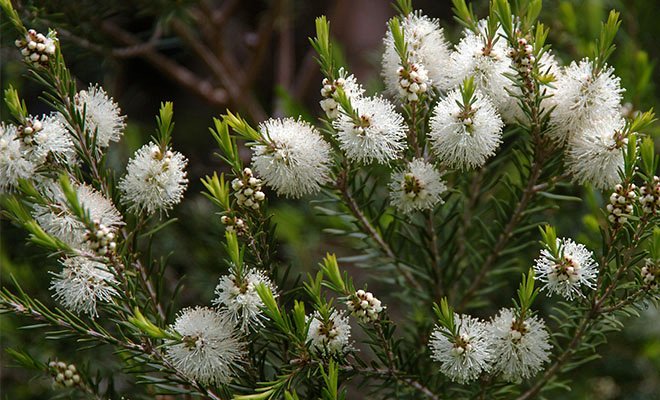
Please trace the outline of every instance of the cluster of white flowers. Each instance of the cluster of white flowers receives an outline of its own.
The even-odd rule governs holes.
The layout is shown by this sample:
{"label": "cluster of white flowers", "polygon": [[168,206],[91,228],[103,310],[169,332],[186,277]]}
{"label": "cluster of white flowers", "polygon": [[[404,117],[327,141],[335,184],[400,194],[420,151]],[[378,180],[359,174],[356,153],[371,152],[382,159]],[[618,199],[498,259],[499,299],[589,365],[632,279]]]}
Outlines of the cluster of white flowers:
{"label": "cluster of white flowers", "polygon": [[235,178],[232,182],[232,187],[235,192],[234,195],[236,198],[239,206],[254,209],[259,209],[260,205],[265,199],[265,194],[261,191],[262,187],[262,181],[254,176],[250,168],[244,168],[242,177]]}
{"label": "cluster of white flowers", "polygon": [[403,213],[409,213],[415,210],[424,210],[431,209],[438,203],[442,203],[441,194],[447,190],[447,187],[441,178],[440,173],[436,170],[434,166],[426,162],[422,159],[415,159],[409,163],[405,169],[394,172],[392,176],[392,181],[390,184],[390,202]]}
{"label": "cluster of white flowers", "polygon": [[121,111],[117,103],[112,100],[107,94],[103,88],[96,85],[90,85],[87,90],[82,90],[76,94],[75,99],[76,107],[81,116],[84,115],[85,127],[91,138],[94,138],[96,145],[100,147],[107,147],[110,143],[119,141],[123,134],[125,127],[125,117],[121,115]]}
{"label": "cluster of white flowers", "polygon": [[93,318],[98,316],[97,307],[97,302],[109,303],[120,294],[115,287],[118,283],[110,268],[103,263],[80,256],[60,260],[64,268],[60,273],[55,274],[50,287],[54,292],[54,297],[66,308],[75,313],[84,313]]}
{"label": "cluster of white flowers", "polygon": [[580,183],[588,183],[602,190],[612,189],[619,181],[618,171],[623,167],[624,160],[622,150],[628,142],[625,122],[620,113],[623,90],[620,85],[620,79],[615,75],[612,67],[606,66],[597,70],[593,60],[584,59],[561,69],[553,84],[554,88],[548,92],[553,95],[549,102],[554,108],[550,118],[551,128],[547,134],[560,144],[566,144],[566,165],[574,180]]}
{"label": "cluster of white flowers", "polygon": [[115,235],[114,229],[101,223],[98,220],[94,222],[95,228],[92,232],[88,231],[86,235],[86,243],[90,249],[100,256],[105,256],[114,252],[116,248]]}
{"label": "cluster of white flowers", "polygon": [[207,307],[186,308],[180,312],[171,328],[182,337],[180,341],[172,341],[166,344],[166,355],[175,368],[189,378],[204,384],[225,384],[230,382],[235,371],[246,356],[245,345],[239,337],[231,321],[214,310]]}
{"label": "cluster of white flowers", "polygon": [[122,201],[130,205],[130,209],[136,211],[146,211],[149,215],[158,212],[166,212],[181,201],[188,184],[187,173],[185,169],[188,161],[181,153],[167,149],[163,149],[157,144],[150,142],[139,149],[127,165],[127,173],[118,183],[123,195]]}
{"label": "cluster of white flowers", "polygon": [[348,113],[342,114],[333,121],[340,147],[349,159],[361,163],[367,164],[372,162],[385,163],[397,158],[405,147],[406,127],[402,116],[395,111],[395,106],[387,100],[381,97],[361,97],[351,103],[355,113]]}
{"label": "cluster of white flowers", "polygon": [[277,297],[277,291],[276,287],[266,275],[261,271],[254,269],[250,269],[245,271],[240,279],[234,274],[225,275],[221,277],[218,284],[215,289],[216,298],[213,300],[213,304],[219,307],[219,313],[227,316],[233,323],[241,327],[242,330],[246,332],[251,328],[255,330],[262,325],[263,313],[261,309],[264,305],[256,289],[258,285],[262,284],[270,290],[274,297]]}
{"label": "cluster of white flowers", "polygon": [[549,334],[542,319],[535,316],[527,317],[522,320],[516,315],[516,311],[512,309],[503,309],[491,322],[490,327],[493,361],[493,370],[501,375],[505,381],[516,382],[533,377],[542,368],[543,364],[549,361],[549,352],[552,346],[549,342]]}
{"label": "cluster of white flowers", "polygon": [[621,118],[602,116],[599,122],[592,126],[584,129],[579,133],[571,136],[566,153],[566,165],[574,180],[580,183],[589,183],[600,189],[610,189],[620,182],[618,171],[623,168],[624,162],[623,154],[621,149],[627,145],[629,139],[623,135],[624,122]]}
{"label": "cluster of white flowers", "polygon": [[356,100],[364,95],[364,90],[353,74],[349,76],[343,68],[340,68],[339,73],[339,77],[332,82],[326,78],[323,79],[322,84],[321,95],[323,99],[320,102],[320,106],[326,114],[328,118],[332,120],[337,118],[340,115],[339,104],[336,99],[337,88],[341,88],[344,92],[346,96],[351,102]]}
{"label": "cluster of white flowers", "polygon": [[271,187],[280,195],[296,198],[318,192],[322,184],[328,181],[330,172],[331,158],[329,146],[314,127],[304,121],[288,119],[270,119],[259,126],[264,142],[253,145],[252,163],[254,169],[267,185]]}
{"label": "cluster of white flowers", "polygon": [[411,67],[405,70],[402,66],[402,61],[396,50],[392,33],[388,30],[383,40],[385,49],[382,59],[382,74],[388,95],[399,96],[409,101],[417,101],[419,93],[424,93],[432,86],[441,91],[447,90],[450,86],[450,70],[449,66],[450,54],[450,46],[438,21],[420,13],[411,13],[401,21],[408,58],[405,62]]}
{"label": "cluster of white flowers", "polygon": [[514,84],[512,80],[505,75],[513,73],[512,62],[509,57],[510,49],[506,41],[498,36],[502,31],[498,30],[494,40],[489,42],[486,33],[486,20],[481,20],[478,26],[478,32],[466,29],[463,37],[452,54],[450,64],[452,81],[450,87],[457,87],[466,77],[473,77],[477,88],[487,97],[488,97],[504,120],[508,122],[515,122],[518,108],[517,99],[508,93],[518,94],[519,90]]}
{"label": "cluster of white flowers", "polygon": [[81,383],[81,377],[78,372],[74,364],[67,364],[63,362],[50,361],[48,365],[50,372],[53,376],[55,383],[62,385],[66,387],[72,387]]}
{"label": "cluster of white flowers", "polygon": [[575,296],[584,296],[581,291],[582,285],[592,289],[595,287],[595,282],[598,272],[598,266],[593,257],[593,253],[582,244],[575,243],[572,239],[563,238],[556,240],[557,248],[560,254],[556,257],[547,249],[542,250],[540,256],[535,262],[534,270],[536,279],[546,283],[541,290],[548,289],[549,293],[556,293],[571,301]]}
{"label": "cluster of white flowers", "polygon": [[660,209],[660,179],[658,176],[654,176],[652,182],[644,185],[640,189],[640,196],[639,200],[641,204],[643,212],[647,214],[657,214]]}
{"label": "cluster of white flowers", "polygon": [[619,115],[620,104],[623,90],[620,85],[620,79],[614,75],[614,71],[610,66],[595,72],[593,61],[585,59],[578,62],[573,62],[568,66],[562,69],[553,85],[555,89],[551,92],[553,96],[552,101],[555,108],[551,115],[551,135],[558,143],[563,143],[576,137],[582,136],[584,131],[593,129],[596,125],[601,125],[604,117]]}
{"label": "cluster of white flowers", "polygon": [[349,322],[348,317],[333,309],[326,322],[318,311],[307,317],[309,327],[307,337],[307,341],[311,343],[311,348],[314,353],[323,357],[330,356],[343,355],[351,349],[350,340],[351,329]]}
{"label": "cluster of white flowers", "polygon": [[536,60],[533,47],[525,38],[519,38],[517,42],[518,48],[509,48],[509,56],[512,60],[514,65],[518,71],[523,73],[529,76],[532,72],[533,66]]}
{"label": "cluster of white flowers", "polygon": [[36,168],[35,164],[24,157],[22,149],[22,142],[18,136],[16,127],[9,125],[0,125],[0,193],[9,191],[16,187],[20,179],[29,179],[33,175]]}
{"label": "cluster of white flowers", "polygon": [[660,276],[660,269],[655,261],[649,258],[645,260],[645,265],[641,268],[640,273],[643,283],[648,286],[653,287],[657,286]]}
{"label": "cluster of white flowers", "polygon": [[454,381],[461,383],[467,383],[476,379],[483,373],[494,373],[500,375],[505,381],[514,382],[534,376],[549,359],[550,342],[549,335],[542,320],[535,316],[520,320],[513,309],[502,309],[497,316],[489,322],[485,322],[471,316],[454,314],[456,329],[456,336],[444,327],[436,326],[429,341],[429,346],[432,352],[431,358],[440,363],[440,371]]}
{"label": "cluster of white flowers", "polygon": [[[90,248],[87,240],[92,234],[96,236],[97,232],[89,232],[85,225],[71,212],[61,188],[57,183],[53,182],[44,187],[44,191],[49,201],[49,205],[34,205],[33,216],[39,225],[49,234],[61,240],[73,248],[83,251],[95,249]],[[108,233],[114,232],[123,225],[122,216],[111,201],[92,187],[86,184],[78,184],[74,185],[79,204],[88,212],[91,220],[107,229]]]}
{"label": "cluster of white flowers", "polygon": [[221,218],[221,222],[225,227],[226,231],[231,232],[235,232],[239,237],[247,231],[247,226],[242,218],[237,216],[233,216],[223,215]]}
{"label": "cluster of white flowers", "polygon": [[380,314],[384,309],[380,300],[373,296],[372,292],[366,292],[360,288],[354,295],[349,297],[346,303],[347,307],[353,314],[357,318],[364,323],[373,322],[377,320]]}
{"label": "cluster of white flowers", "polygon": [[397,71],[399,78],[399,84],[398,91],[400,96],[410,102],[414,102],[419,100],[419,96],[427,92],[430,84],[430,81],[428,77],[428,73],[423,65],[414,63],[410,63],[405,69],[402,65]]}
{"label": "cluster of white flowers", "polygon": [[484,322],[470,316],[454,314],[457,327],[457,336],[455,337],[445,329],[437,326],[432,333],[429,343],[432,354],[432,359],[440,363],[440,371],[454,381],[461,383],[466,383],[476,379],[483,373],[490,370],[492,361],[491,338],[488,325]]}
{"label": "cluster of white flowers", "polygon": [[479,90],[475,91],[472,104],[462,104],[462,97],[460,89],[454,89],[435,106],[431,120],[429,136],[434,150],[440,161],[451,167],[465,169],[474,168],[483,166],[488,158],[494,155],[496,150],[501,142],[502,130],[504,124],[488,97],[482,94]]}
{"label": "cluster of white flowers", "polygon": [[609,203],[606,207],[609,214],[607,219],[614,224],[621,225],[628,221],[628,217],[633,213],[633,204],[637,197],[635,184],[630,184],[625,187],[618,183],[615,187],[614,191],[610,196]]}
{"label": "cluster of white flowers", "polygon": [[21,53],[24,57],[26,62],[44,65],[47,65],[56,52],[56,43],[57,39],[54,31],[49,32],[48,35],[44,35],[33,29],[29,29],[24,39],[19,39],[15,41],[15,45],[19,48]]}
{"label": "cluster of white flowers", "polygon": [[70,135],[64,124],[61,123],[62,117],[58,113],[53,115],[37,117],[30,117],[26,122],[25,126],[19,126],[17,134],[22,140],[24,148],[24,157],[28,159],[37,166],[44,164],[52,157],[53,161],[60,162],[70,165],[75,164],[76,155],[74,145]]}
{"label": "cluster of white flowers", "polygon": [[31,179],[35,173],[45,164],[50,162],[57,163],[75,164],[76,160],[75,148],[69,133],[57,115],[44,116],[38,117],[29,117],[24,126],[0,125],[0,192],[8,192],[17,186],[20,179]]}

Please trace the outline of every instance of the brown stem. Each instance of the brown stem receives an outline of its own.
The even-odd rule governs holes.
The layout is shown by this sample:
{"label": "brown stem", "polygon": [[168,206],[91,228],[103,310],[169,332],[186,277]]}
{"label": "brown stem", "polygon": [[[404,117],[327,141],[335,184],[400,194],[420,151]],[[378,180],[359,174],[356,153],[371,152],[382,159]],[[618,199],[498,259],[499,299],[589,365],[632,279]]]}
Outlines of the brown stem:
{"label": "brown stem", "polygon": [[542,148],[543,144],[540,140],[536,145],[537,152],[540,152],[532,163],[530,175],[523,193],[506,226],[499,236],[497,241],[494,247],[482,265],[478,274],[466,291],[457,309],[462,310],[479,288],[483,280],[494,266],[501,253],[505,248],[509,240],[512,236],[515,228],[521,220],[528,205],[537,192],[536,187],[537,182],[541,175],[544,158],[544,154]]}
{"label": "brown stem", "polygon": [[144,267],[138,259],[134,264],[134,266],[138,271],[140,273],[140,277],[144,287],[146,289],[151,301],[159,316],[162,321],[166,321],[166,316],[163,308],[161,304],[158,300],[158,296],[152,283]]}
{"label": "brown stem", "polygon": [[346,204],[353,215],[357,219],[360,226],[376,243],[380,249],[384,252],[386,256],[392,260],[397,270],[404,278],[409,285],[416,290],[422,290],[421,286],[410,272],[404,268],[398,260],[396,255],[391,248],[385,241],[361,210],[358,205],[355,199],[349,191],[347,183],[347,166],[342,172],[337,182],[337,186]]}

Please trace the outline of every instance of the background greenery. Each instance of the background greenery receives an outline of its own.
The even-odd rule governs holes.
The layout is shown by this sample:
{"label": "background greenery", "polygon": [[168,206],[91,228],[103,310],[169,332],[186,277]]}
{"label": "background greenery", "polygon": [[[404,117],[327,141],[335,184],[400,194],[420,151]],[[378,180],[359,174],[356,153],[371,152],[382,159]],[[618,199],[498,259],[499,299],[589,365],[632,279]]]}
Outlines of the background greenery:
{"label": "background greenery", "polygon": [[[307,38],[312,34],[314,16],[327,14],[348,67],[373,92],[381,89],[379,81],[381,42],[388,18],[395,12],[385,0],[306,1],[302,0],[240,1],[166,1],[150,0],[109,2],[52,0],[14,2],[29,26],[45,31],[49,26],[59,30],[63,52],[81,88],[92,82],[100,82],[118,101],[130,122],[123,140],[110,149],[111,161],[122,174],[126,160],[154,131],[153,117],[161,100],[175,101],[175,147],[190,159],[190,185],[185,201],[171,213],[179,221],[162,231],[157,244],[159,254],[169,254],[168,280],[173,283],[184,274],[186,284],[177,301],[180,306],[210,303],[216,280],[222,273],[221,225],[210,202],[201,196],[199,178],[221,168],[208,128],[212,117],[230,107],[257,123],[268,115],[303,115],[313,120],[319,113],[320,74],[315,65]],[[620,9],[623,23],[616,40],[618,48],[612,60],[633,109],[647,109],[658,104],[660,70],[655,67],[660,54],[657,0],[619,1],[593,0],[545,1],[541,20],[552,28],[549,40],[560,59],[578,59],[587,54],[610,8]],[[574,372],[571,392],[561,393],[567,399],[660,399],[660,311],[648,310],[641,319],[632,320],[601,349],[602,359],[586,365]],[[280,243],[279,258],[299,271],[312,271],[326,251],[352,256],[350,239],[338,238],[320,231],[339,224],[330,217],[317,215],[308,200],[282,202],[271,197]],[[11,286],[10,275],[22,283],[25,290],[50,305],[49,293],[50,271],[57,269],[56,260],[48,259],[36,246],[25,246],[25,235],[3,220],[1,224],[0,282]],[[118,359],[106,348],[78,352],[78,343],[44,340],[43,331],[19,329],[28,322],[9,315],[0,315],[1,348],[26,348],[39,359],[58,358],[68,362],[89,363],[92,370],[117,370]],[[50,379],[16,367],[4,351],[0,355],[0,391],[2,399],[41,399],[72,394],[52,387]],[[26,100],[31,114],[49,112],[38,99],[40,89],[24,76],[25,70],[13,45],[15,35],[3,18],[0,54],[2,61],[0,75],[2,90],[12,84]],[[586,231],[578,239],[586,244],[599,235],[592,215],[603,202],[599,193],[582,192],[583,203],[565,203],[550,216],[563,236]],[[452,20],[449,1],[413,1],[415,7],[439,19],[454,44],[460,36],[458,24]],[[187,70],[211,91],[183,85],[176,76],[166,70],[162,59]],[[216,44],[209,49],[226,72],[214,70],[214,64],[201,58],[192,37]],[[348,265],[357,282],[367,282],[387,305],[392,297],[378,291],[377,277]],[[109,384],[122,394],[131,392],[132,378],[117,374]],[[214,32],[199,22],[200,13],[213,16]],[[485,16],[486,1],[473,2],[478,15]],[[394,318],[403,317],[407,311],[389,308]],[[530,249],[523,259],[532,259],[537,249]],[[230,90],[234,81],[242,82],[238,90]],[[7,120],[6,106],[2,103],[2,120]],[[141,41],[142,47],[130,42],[126,37]],[[219,93],[225,96],[210,97],[208,93]],[[154,52],[162,57],[154,62]]]}

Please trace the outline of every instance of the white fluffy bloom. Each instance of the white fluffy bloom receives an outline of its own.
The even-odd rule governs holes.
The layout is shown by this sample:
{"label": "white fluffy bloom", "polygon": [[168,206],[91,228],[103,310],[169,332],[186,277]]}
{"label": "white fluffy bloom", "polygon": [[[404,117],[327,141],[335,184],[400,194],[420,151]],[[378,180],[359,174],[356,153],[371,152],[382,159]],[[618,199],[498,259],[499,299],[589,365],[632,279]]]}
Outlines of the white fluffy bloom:
{"label": "white fluffy bloom", "polygon": [[221,277],[218,284],[215,289],[216,298],[213,300],[213,304],[217,305],[221,314],[226,314],[233,323],[240,326],[243,331],[248,331],[251,326],[254,330],[262,325],[263,314],[261,309],[264,305],[256,290],[256,285],[263,284],[276,296],[276,287],[264,273],[255,269],[251,269],[245,272],[240,282],[232,273]]}
{"label": "white fluffy bloom", "polygon": [[392,181],[390,184],[390,202],[403,213],[409,213],[415,210],[423,210],[432,209],[438,202],[442,203],[441,194],[447,190],[446,184],[442,181],[440,173],[430,164],[421,159],[415,159],[409,163],[405,169],[394,172],[392,176]]}
{"label": "white fluffy bloom", "polygon": [[[437,19],[432,19],[420,13],[411,13],[400,22],[404,32],[404,39],[407,45],[408,54],[410,63],[418,64],[428,75],[431,85],[443,91],[448,89],[450,78],[448,65],[450,61],[450,53],[449,44]],[[398,95],[401,87],[399,69],[401,65],[401,60],[395,48],[392,34],[389,28],[383,41],[385,49],[382,59],[382,73],[388,93],[392,96]]]}
{"label": "white fluffy bloom", "polygon": [[17,186],[19,179],[30,179],[35,172],[36,166],[31,160],[24,158],[23,154],[21,141],[17,134],[16,126],[0,124],[0,193],[6,192]]}
{"label": "white fluffy bloom", "polygon": [[476,318],[465,315],[454,314],[454,318],[458,331],[458,337],[454,338],[446,336],[451,334],[444,329],[437,326],[432,333],[429,343],[432,353],[431,358],[440,363],[440,371],[454,381],[461,383],[466,383],[478,378],[481,373],[489,370],[492,356],[490,338],[486,324]]}
{"label": "white fluffy bloom", "polygon": [[[456,47],[455,51],[451,55],[451,70],[449,75],[452,79],[450,87],[455,87],[462,83],[465,78],[473,76],[476,87],[483,93],[490,98],[504,120],[514,122],[518,107],[517,99],[509,94],[519,92],[513,81],[503,74],[514,74],[511,59],[507,56],[510,50],[505,39],[500,37],[490,48],[486,48],[486,38],[485,33],[486,21],[482,20],[479,24],[479,35],[469,29],[465,29],[464,36]],[[498,34],[503,32],[498,29]]]}
{"label": "white fluffy bloom", "polygon": [[280,195],[295,198],[318,192],[321,185],[328,181],[332,159],[330,146],[323,139],[319,132],[311,125],[303,121],[288,118],[284,119],[271,119],[259,125],[259,129],[264,137],[265,143],[255,144],[252,148],[252,160],[253,168],[262,179]]}
{"label": "white fluffy bloom", "polygon": [[204,384],[225,384],[230,382],[245,355],[244,345],[239,338],[232,323],[213,309],[206,307],[186,308],[180,312],[171,328],[183,337],[181,342],[166,344],[166,354],[176,369],[188,377]]}
{"label": "white fluffy bloom", "polygon": [[97,302],[110,303],[119,293],[114,287],[118,283],[110,269],[104,264],[81,256],[71,258],[67,258],[61,261],[64,267],[60,273],[54,275],[50,289],[54,291],[54,297],[65,307],[74,313],[84,313],[92,317],[97,317]]}
{"label": "white fluffy bloom", "polygon": [[402,116],[397,113],[393,104],[384,98],[378,97],[363,97],[351,103],[360,121],[355,121],[351,115],[343,114],[333,122],[333,126],[337,131],[337,137],[340,147],[351,160],[364,163],[369,163],[373,161],[384,163],[396,159],[405,146],[406,127]]}
{"label": "white fluffy bloom", "polygon": [[607,66],[594,76],[593,65],[592,61],[585,59],[578,63],[574,62],[562,69],[553,85],[555,89],[550,91],[553,95],[550,101],[555,107],[552,113],[550,121],[552,128],[549,133],[557,142],[562,143],[576,136],[581,136],[584,129],[590,129],[597,125],[601,125],[601,118],[618,115],[623,90],[620,85],[620,79],[614,75],[614,69]]}
{"label": "white fluffy bloom", "polygon": [[[58,183],[52,183],[45,188],[45,196],[52,201],[48,206],[40,205],[34,205],[33,216],[39,225],[49,234],[61,240],[74,248],[80,249],[83,245],[88,230],[85,226],[70,210],[64,195]],[[102,224],[112,230],[119,228],[123,223],[121,215],[112,202],[99,192],[89,185],[83,184],[75,186],[78,200],[82,207],[89,212],[90,219]]]}
{"label": "white fluffy bloom", "polygon": [[483,166],[487,159],[493,155],[501,142],[503,123],[491,101],[478,90],[473,94],[474,101],[468,111],[456,103],[462,103],[462,96],[459,89],[455,89],[439,102],[435,108],[431,119],[429,136],[432,142],[433,148],[441,161],[451,167],[465,169]]}
{"label": "white fluffy bloom", "polygon": [[598,266],[593,258],[593,253],[582,244],[575,243],[572,239],[557,239],[557,244],[560,254],[559,259],[555,259],[548,249],[542,249],[540,257],[535,262],[534,268],[537,279],[545,283],[541,290],[546,289],[551,293],[556,293],[570,300],[575,296],[584,296],[581,291],[581,287],[585,286],[591,289],[594,289],[594,281],[598,272]]}
{"label": "white fluffy bloom", "polygon": [[75,150],[73,142],[69,133],[58,115],[53,115],[47,116],[46,115],[39,117],[30,117],[28,126],[22,127],[23,141],[25,145],[26,157],[38,165],[45,163],[50,155],[56,161],[67,163],[71,163],[75,162]]}
{"label": "white fluffy bloom", "polygon": [[150,142],[139,149],[128,163],[126,174],[118,184],[122,192],[124,202],[131,204],[131,209],[137,211],[145,211],[150,214],[157,212],[166,212],[181,201],[188,184],[187,173],[185,169],[188,161],[181,153],[167,149],[164,153],[157,144]]}
{"label": "white fluffy bloom", "polygon": [[600,189],[611,189],[620,181],[618,170],[623,168],[624,162],[622,147],[626,146],[628,139],[621,134],[624,128],[624,121],[618,117],[609,117],[605,116],[600,122],[588,128],[570,139],[566,153],[566,163],[568,171],[573,175],[573,179],[581,184],[588,183]]}
{"label": "white fluffy bloom", "polygon": [[533,377],[541,369],[543,364],[549,361],[549,351],[552,347],[549,341],[549,335],[542,320],[535,316],[527,318],[523,321],[518,321],[512,309],[502,309],[497,317],[493,319],[490,326],[493,360],[493,370],[501,374],[503,379],[510,382],[516,382]]}
{"label": "white fluffy bloom", "polygon": [[90,85],[87,90],[83,90],[77,93],[75,97],[76,106],[81,115],[84,111],[86,127],[91,136],[96,134],[96,144],[100,147],[107,147],[110,143],[119,141],[123,133],[125,126],[125,117],[121,115],[121,111],[117,103],[110,97],[107,94],[103,88],[96,85]]}
{"label": "white fluffy bloom", "polygon": [[341,314],[336,310],[333,310],[327,321],[323,321],[322,317],[318,311],[308,317],[309,327],[307,341],[311,343],[312,350],[318,355],[325,356],[342,355],[349,351],[351,347],[349,341],[350,340],[351,328],[349,324],[348,316]]}

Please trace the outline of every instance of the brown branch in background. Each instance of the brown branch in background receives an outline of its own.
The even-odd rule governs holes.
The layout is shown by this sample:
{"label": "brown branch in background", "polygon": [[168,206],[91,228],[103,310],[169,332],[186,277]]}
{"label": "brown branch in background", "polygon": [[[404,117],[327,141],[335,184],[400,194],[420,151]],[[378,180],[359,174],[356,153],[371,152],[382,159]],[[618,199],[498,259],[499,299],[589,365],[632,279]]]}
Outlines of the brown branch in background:
{"label": "brown branch in background", "polygon": [[[140,57],[144,59],[162,73],[193,93],[199,96],[207,101],[215,107],[226,107],[228,100],[228,95],[225,89],[215,87],[210,81],[203,80],[188,69],[174,62],[158,52],[153,48],[147,48],[144,52],[140,53]],[[107,21],[103,21],[99,24],[102,30],[113,37],[120,43],[125,46],[137,46],[143,43],[138,38],[111,22]]]}
{"label": "brown branch in background", "polygon": [[270,46],[273,30],[274,32],[275,21],[280,9],[282,1],[276,0],[261,20],[256,34],[251,35],[256,36],[251,43],[254,49],[247,63],[247,70],[245,78],[242,84],[242,90],[251,90],[253,87],[260,73],[266,53]]}
{"label": "brown branch in background", "polygon": [[[281,9],[276,22],[276,28],[278,32],[278,49],[276,56],[275,84],[288,92],[291,91],[295,70],[294,35],[291,16],[292,12],[292,7],[291,0],[283,0]],[[281,117],[284,113],[282,101],[277,96],[273,114],[277,117]]]}
{"label": "brown branch in background", "polygon": [[205,44],[183,23],[176,19],[172,19],[171,24],[172,28],[177,34],[204,63],[226,89],[232,101],[236,102],[238,106],[244,107],[254,120],[259,121],[266,119],[266,115],[263,109],[255,99],[251,93],[246,93],[242,92],[238,84],[240,77],[228,70],[225,64],[221,62]]}

